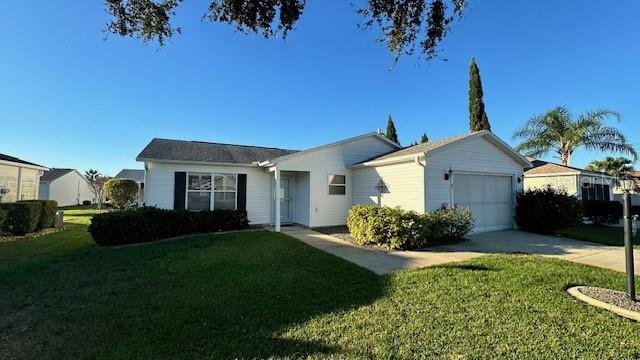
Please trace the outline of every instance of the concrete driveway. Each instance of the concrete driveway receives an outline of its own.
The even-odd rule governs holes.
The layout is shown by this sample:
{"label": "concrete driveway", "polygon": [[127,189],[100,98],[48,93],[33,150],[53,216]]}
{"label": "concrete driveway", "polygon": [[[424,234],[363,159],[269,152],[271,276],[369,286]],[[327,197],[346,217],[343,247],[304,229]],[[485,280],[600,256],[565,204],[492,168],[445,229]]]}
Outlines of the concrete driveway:
{"label": "concrete driveway", "polygon": [[[605,246],[561,237],[549,236],[517,231],[503,231],[469,235],[467,241],[452,245],[440,246],[418,251],[407,251],[385,252],[359,247],[337,238],[308,229],[299,227],[289,227],[281,229],[285,233],[310,245],[366,268],[378,274],[386,274],[397,270],[410,269],[432,266],[450,262],[462,261],[489,254],[510,253],[524,253],[559,258],[571,261],[619,271],[625,271],[624,256],[624,249],[620,247]],[[640,250],[636,249],[635,254],[635,264],[636,274],[640,274]]]}

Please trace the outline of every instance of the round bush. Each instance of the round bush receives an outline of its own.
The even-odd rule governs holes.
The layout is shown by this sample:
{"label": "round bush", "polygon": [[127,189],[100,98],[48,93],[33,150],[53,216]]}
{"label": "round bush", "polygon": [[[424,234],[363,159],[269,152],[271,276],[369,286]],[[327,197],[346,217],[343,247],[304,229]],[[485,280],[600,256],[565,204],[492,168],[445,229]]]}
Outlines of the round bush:
{"label": "round bush", "polygon": [[516,222],[521,229],[532,232],[547,234],[552,234],[565,227],[574,225],[580,223],[582,215],[582,203],[574,196],[569,195],[563,190],[557,190],[549,186],[543,188],[530,190],[518,195],[516,211]]}
{"label": "round bush", "polygon": [[128,179],[113,178],[108,180],[107,180],[104,186],[105,196],[118,208],[125,208],[135,202],[138,191],[138,185],[134,180]]}
{"label": "round bush", "polygon": [[463,238],[471,229],[474,221],[469,209],[443,208],[431,213],[422,214],[412,211],[405,211],[399,208],[383,207],[378,207],[374,205],[356,205],[350,209],[347,219],[347,225],[351,235],[355,242],[361,245],[373,244],[392,249],[406,249],[423,247],[437,242]]}

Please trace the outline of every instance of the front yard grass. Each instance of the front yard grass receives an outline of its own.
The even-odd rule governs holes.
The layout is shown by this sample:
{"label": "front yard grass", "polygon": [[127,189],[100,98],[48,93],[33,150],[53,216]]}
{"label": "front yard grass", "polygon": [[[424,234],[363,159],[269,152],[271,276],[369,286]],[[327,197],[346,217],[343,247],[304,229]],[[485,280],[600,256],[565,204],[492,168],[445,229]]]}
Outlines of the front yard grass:
{"label": "front yard grass", "polygon": [[527,256],[505,255],[488,256],[465,262],[380,276],[282,235],[265,231],[204,236],[170,242],[118,248],[96,248],[86,232],[89,217],[79,213],[69,216],[67,230],[31,240],[0,245],[0,352],[2,358],[212,358],[430,358],[640,358],[640,325],[574,300],[564,289],[578,283],[624,290],[624,274],[558,260]]}
{"label": "front yard grass", "polygon": [[[593,225],[579,225],[563,229],[558,233],[565,237],[581,240],[597,243],[616,246],[624,246],[624,230],[620,227],[612,227]],[[636,249],[640,244],[640,237],[635,237],[634,242]]]}

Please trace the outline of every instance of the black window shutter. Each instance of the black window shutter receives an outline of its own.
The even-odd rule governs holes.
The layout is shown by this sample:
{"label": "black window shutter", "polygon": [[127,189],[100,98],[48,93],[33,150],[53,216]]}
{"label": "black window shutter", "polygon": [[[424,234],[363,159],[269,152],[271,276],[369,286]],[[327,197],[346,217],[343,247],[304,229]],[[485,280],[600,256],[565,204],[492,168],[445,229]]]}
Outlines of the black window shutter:
{"label": "black window shutter", "polygon": [[237,195],[237,209],[240,210],[246,210],[246,201],[247,179],[247,174],[238,174]]}
{"label": "black window shutter", "polygon": [[186,172],[175,172],[174,193],[174,210],[185,209],[186,187]]}

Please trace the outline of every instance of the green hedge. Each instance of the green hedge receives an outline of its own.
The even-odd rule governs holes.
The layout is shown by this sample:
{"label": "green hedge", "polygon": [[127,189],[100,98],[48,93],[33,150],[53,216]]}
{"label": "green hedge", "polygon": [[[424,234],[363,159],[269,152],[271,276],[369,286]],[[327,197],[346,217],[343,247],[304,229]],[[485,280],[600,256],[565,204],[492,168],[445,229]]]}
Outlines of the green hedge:
{"label": "green hedge", "polygon": [[190,234],[216,232],[242,229],[248,226],[247,212],[243,210],[219,210],[194,212],[183,210],[166,210],[153,207],[141,207],[141,208],[97,214],[92,219],[89,229],[91,235],[97,244],[105,246],[147,242]]}
{"label": "green hedge", "polygon": [[2,230],[2,226],[8,214],[8,211],[6,210],[0,210],[0,230]]}
{"label": "green hedge", "polygon": [[474,221],[468,209],[443,208],[431,213],[419,214],[413,211],[405,211],[399,208],[379,207],[372,205],[356,205],[348,211],[347,225],[351,235],[357,243],[364,245],[373,244],[391,249],[403,249],[418,248],[444,241],[463,238],[471,229]]}
{"label": "green hedge", "polygon": [[24,201],[18,201],[22,203],[25,202],[34,202],[40,204],[41,208],[41,213],[39,221],[36,230],[41,230],[46,228],[50,228],[54,227],[55,223],[55,215],[58,208],[58,204],[57,201],[51,200],[28,200]]}
{"label": "green hedge", "polygon": [[615,224],[619,222],[623,215],[623,205],[618,201],[605,201],[591,200],[589,201],[583,201],[583,216],[588,218],[595,224],[600,224],[604,223]]}
{"label": "green hedge", "polygon": [[3,225],[3,230],[14,235],[24,235],[35,231],[38,227],[42,211],[42,205],[37,202],[17,202],[15,203],[8,203],[0,204],[0,209],[8,211],[8,213]]}
{"label": "green hedge", "polygon": [[517,199],[516,214],[516,221],[519,227],[524,230],[537,233],[552,234],[565,227],[571,226],[580,223],[582,216],[582,203],[574,196],[569,195],[563,190],[557,190],[549,186],[543,188],[530,190],[518,195]]}

